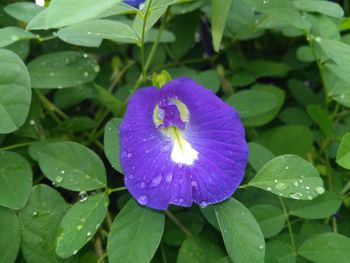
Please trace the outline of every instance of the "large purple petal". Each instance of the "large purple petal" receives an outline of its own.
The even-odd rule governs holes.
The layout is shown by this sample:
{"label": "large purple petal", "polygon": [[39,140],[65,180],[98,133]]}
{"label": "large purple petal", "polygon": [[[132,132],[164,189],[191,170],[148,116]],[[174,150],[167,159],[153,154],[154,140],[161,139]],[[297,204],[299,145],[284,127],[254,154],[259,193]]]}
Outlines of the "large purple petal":
{"label": "large purple petal", "polygon": [[[121,163],[125,176],[125,183],[129,191],[140,204],[162,210],[167,209],[169,204],[184,206],[191,206],[194,201],[203,206],[221,201],[231,196],[242,181],[247,160],[248,153],[244,130],[238,114],[233,108],[226,104],[213,93],[188,78],[179,78],[168,83],[160,90],[153,88],[143,88],[136,92],[129,101],[127,112],[120,128],[121,150]],[[177,134],[185,140],[196,154],[183,157],[192,160],[177,159],[172,156],[175,146],[179,145],[174,138],[166,136],[162,130],[167,125],[159,126],[155,125],[153,118],[154,110],[163,98],[178,100],[186,106],[189,116],[185,126],[177,125]],[[161,107],[177,114],[173,115],[178,119],[178,115],[172,106]],[[177,121],[173,121],[176,128]]]}

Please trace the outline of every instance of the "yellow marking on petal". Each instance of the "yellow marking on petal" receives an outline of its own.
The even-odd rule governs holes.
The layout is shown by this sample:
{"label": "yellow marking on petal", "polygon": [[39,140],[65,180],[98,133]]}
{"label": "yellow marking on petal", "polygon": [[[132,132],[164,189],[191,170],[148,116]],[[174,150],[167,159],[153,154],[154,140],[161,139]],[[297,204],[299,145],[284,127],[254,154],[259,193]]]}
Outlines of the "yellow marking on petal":
{"label": "yellow marking on petal", "polygon": [[[180,101],[181,100],[176,99],[172,99],[172,101],[177,107],[179,111],[181,120],[184,122],[188,122],[189,120],[189,112],[185,104]],[[162,124],[164,123],[161,115],[160,114],[160,109],[158,104],[157,104],[153,112],[153,120],[154,124],[158,127]]]}

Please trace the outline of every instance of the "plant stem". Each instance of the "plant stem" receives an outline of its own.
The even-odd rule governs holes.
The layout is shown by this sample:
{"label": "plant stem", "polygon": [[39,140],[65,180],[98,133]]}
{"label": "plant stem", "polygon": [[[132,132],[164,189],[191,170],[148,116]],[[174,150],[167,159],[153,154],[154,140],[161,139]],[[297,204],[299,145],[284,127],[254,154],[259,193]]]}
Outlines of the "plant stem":
{"label": "plant stem", "polygon": [[143,18],[142,30],[141,35],[141,51],[140,49],[141,56],[142,74],[143,78],[145,78],[147,74],[147,71],[145,67],[145,37],[147,22],[149,14],[150,9],[152,5],[153,0],[150,0],[146,8],[144,17]]}
{"label": "plant stem", "polygon": [[289,233],[291,245],[293,250],[294,254],[297,255],[297,252],[295,244],[294,236],[291,224],[290,222],[288,213],[283,200],[280,196],[279,199],[283,210],[287,225]]}
{"label": "plant stem", "polygon": [[16,149],[28,146],[32,143],[34,142],[34,141],[32,142],[28,142],[16,144],[7,146],[0,148],[0,151],[4,151]]}
{"label": "plant stem", "polygon": [[171,220],[185,233],[187,237],[191,237],[192,235],[192,233],[179,221],[173,213],[168,210],[165,210],[165,213],[169,218]]}
{"label": "plant stem", "polygon": [[126,190],[126,187],[122,186],[124,187],[111,188],[107,188],[106,192],[107,192],[108,195],[110,195],[110,194],[115,192],[122,191]]}

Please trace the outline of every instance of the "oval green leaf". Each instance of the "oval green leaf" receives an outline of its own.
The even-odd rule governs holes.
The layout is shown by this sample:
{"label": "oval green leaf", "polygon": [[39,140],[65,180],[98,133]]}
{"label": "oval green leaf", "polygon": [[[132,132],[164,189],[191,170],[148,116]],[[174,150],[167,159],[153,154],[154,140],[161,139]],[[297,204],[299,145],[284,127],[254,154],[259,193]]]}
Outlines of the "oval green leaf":
{"label": "oval green leaf", "polygon": [[87,191],[99,189],[106,186],[106,173],[104,165],[100,158],[93,151],[86,147],[77,143],[71,142],[58,142],[49,144],[42,149],[39,154],[39,165],[44,175],[52,181],[56,185],[74,191]]}
{"label": "oval green leaf", "polygon": [[5,27],[0,29],[0,47],[5,47],[20,40],[36,38],[37,37],[33,34],[21,28],[12,26],[10,27]]}
{"label": "oval green leaf", "polygon": [[36,4],[28,2],[16,2],[18,3],[13,3],[5,6],[4,10],[6,13],[20,21],[27,23],[31,20],[40,12],[44,9],[44,8]]}
{"label": "oval green leaf", "polygon": [[250,208],[250,210],[257,221],[258,222],[263,233],[265,238],[269,238],[274,236],[281,232],[283,229],[285,225],[285,217],[282,210],[279,208],[275,206],[266,204],[261,204],[263,205],[256,205]]}
{"label": "oval green leaf", "polygon": [[249,163],[254,169],[255,171],[259,171],[267,162],[271,160],[275,157],[268,149],[261,145],[256,143],[250,143],[248,144],[249,150],[249,155],[248,159]]}
{"label": "oval green leaf", "polygon": [[104,0],[100,1],[90,0],[77,0],[73,1],[69,0],[61,0],[59,1],[52,1],[47,11],[46,22],[47,27],[52,28],[57,28],[65,26],[79,23],[85,21],[90,20],[97,17],[102,13],[113,7],[115,5],[122,1],[120,0]]}
{"label": "oval green leaf", "polygon": [[259,225],[249,210],[239,202],[231,197],[227,201],[214,205],[217,218],[228,254],[233,261],[237,263],[264,263],[265,247],[265,241]]}
{"label": "oval green leaf", "polygon": [[139,206],[132,198],[123,208],[116,218],[112,226],[107,245],[107,251],[110,262],[118,262],[141,263],[150,262],[156,251],[160,243],[164,229],[164,223],[165,221],[164,214],[155,211],[148,208]]}
{"label": "oval green leaf", "polygon": [[73,25],[62,29],[57,32],[58,37],[64,41],[68,43],[81,46],[92,47],[99,47],[104,39],[122,43],[137,43],[138,39],[137,35],[129,25],[117,21],[109,20],[93,20]]}
{"label": "oval green leaf", "polygon": [[15,262],[20,246],[20,228],[19,221],[15,212],[9,209],[0,206],[0,226],[1,232],[0,236],[1,236],[0,240],[1,262],[4,263],[11,263]]}
{"label": "oval green leaf", "polygon": [[109,202],[108,197],[105,193],[99,193],[86,199],[84,198],[70,208],[62,220],[58,231],[56,249],[56,254],[63,258],[67,258],[75,254],[90,240],[91,240],[103,221],[106,215]]}
{"label": "oval green leaf", "polygon": [[0,49],[0,121],[0,134],[10,133],[16,130],[23,125],[27,117],[29,111],[31,99],[31,90],[29,74],[22,60],[13,52],[8,50]]}
{"label": "oval green leaf", "polygon": [[293,204],[289,212],[292,215],[303,218],[308,219],[319,219],[326,218],[331,216],[337,212],[341,205],[342,201],[339,195],[335,193],[331,192],[325,192],[325,193],[317,197],[311,201],[298,201]]}
{"label": "oval green leaf", "polygon": [[194,236],[192,237],[188,237],[182,244],[179,251],[177,258],[176,263],[187,263],[208,262],[219,262],[225,255],[220,247],[211,240],[203,236]]}
{"label": "oval green leaf", "polygon": [[349,132],[345,134],[341,140],[341,142],[337,152],[336,161],[340,166],[346,169],[350,169],[350,132]]}
{"label": "oval green leaf", "polygon": [[120,162],[120,152],[119,131],[119,127],[123,119],[115,118],[108,122],[105,128],[104,141],[104,146],[105,154],[106,156],[113,168],[117,170],[118,172],[123,173]]}
{"label": "oval green leaf", "polygon": [[30,166],[26,160],[20,155],[16,153],[10,152],[0,152],[0,206],[2,206],[14,209],[21,209],[26,203],[29,197],[31,191],[32,185],[32,171]]}
{"label": "oval green leaf", "polygon": [[322,263],[336,262],[339,263],[348,263],[350,256],[350,239],[343,235],[335,233],[322,233],[313,236],[308,239],[303,243],[299,249],[299,254],[304,257],[313,262]]}
{"label": "oval green leaf", "polygon": [[47,263],[59,263],[63,261],[55,254],[55,247],[56,233],[61,220],[69,207],[61,195],[57,191],[46,185],[37,185],[33,187],[31,196],[26,206],[19,212],[19,216],[21,227],[21,248],[23,256],[26,262],[31,263],[36,263],[40,262]]}
{"label": "oval green leaf", "polygon": [[318,170],[311,164],[299,156],[286,154],[288,155],[279,156],[268,162],[263,168],[259,170],[255,177],[249,182],[249,185],[263,189],[284,197],[299,200],[311,200],[317,196],[323,194],[325,190],[323,186],[323,182],[319,175]]}
{"label": "oval green leaf", "polygon": [[36,58],[28,64],[28,68],[33,88],[64,88],[76,86],[93,81],[99,71],[99,67],[95,60],[91,58],[86,54],[73,51],[63,51],[43,55]]}
{"label": "oval green leaf", "polygon": [[264,125],[270,121],[276,116],[275,109],[279,107],[280,102],[278,97],[273,93],[261,90],[245,90],[236,93],[227,99],[227,103],[236,109],[240,114],[240,116],[245,126],[251,127]]}

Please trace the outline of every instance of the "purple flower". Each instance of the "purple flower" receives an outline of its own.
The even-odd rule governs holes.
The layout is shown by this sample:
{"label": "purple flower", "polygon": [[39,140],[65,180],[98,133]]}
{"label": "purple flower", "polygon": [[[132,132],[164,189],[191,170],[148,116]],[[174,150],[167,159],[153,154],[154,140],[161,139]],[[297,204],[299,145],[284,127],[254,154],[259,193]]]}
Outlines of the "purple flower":
{"label": "purple flower", "polygon": [[136,8],[139,8],[140,5],[146,1],[144,0],[123,0],[123,2],[127,4]]}
{"label": "purple flower", "polygon": [[245,138],[245,132],[238,113],[230,106],[225,103],[212,92],[201,86],[191,79],[186,77],[181,77],[166,84],[160,89],[149,87],[140,89],[130,98],[127,111],[119,131],[120,135],[121,163],[125,177],[125,185],[136,200],[141,204],[155,209],[164,210],[171,204],[188,207],[194,202],[202,206],[222,201],[230,197],[240,184],[243,178],[248,156],[248,150]]}

